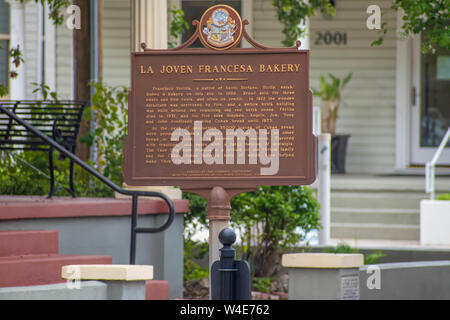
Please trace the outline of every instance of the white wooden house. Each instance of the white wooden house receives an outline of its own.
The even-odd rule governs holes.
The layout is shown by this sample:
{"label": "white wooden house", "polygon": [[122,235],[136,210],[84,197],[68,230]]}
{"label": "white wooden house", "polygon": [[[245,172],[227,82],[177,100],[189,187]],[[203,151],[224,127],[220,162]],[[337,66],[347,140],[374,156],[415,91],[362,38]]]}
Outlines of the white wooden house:
{"label": "white wooden house", "polygon": [[[345,90],[336,132],[350,135],[347,158],[347,174],[332,176],[332,237],[338,239],[377,239],[419,241],[419,200],[427,197],[424,192],[424,164],[431,159],[450,122],[450,51],[441,49],[434,55],[423,55],[420,50],[420,36],[413,37],[403,40],[398,38],[396,31],[401,22],[401,14],[389,9],[392,0],[335,0],[336,16],[326,17],[319,14],[309,21],[308,40],[304,40],[311,51],[311,86],[317,88],[320,75],[330,73],[342,77],[352,72],[354,76]],[[130,85],[130,50],[138,50],[140,41],[145,41],[149,47],[162,48],[167,45],[168,23],[167,9],[175,5],[184,9],[188,20],[211,5],[221,3],[233,5],[250,24],[246,30],[259,42],[267,46],[280,47],[283,35],[271,0],[200,1],[194,0],[136,0],[133,14],[130,0],[103,0],[102,25],[102,47],[103,80],[109,85]],[[55,27],[47,17],[46,10],[32,0],[22,4],[15,0],[0,0],[0,38],[3,48],[0,53],[0,81],[7,83],[8,62],[5,56],[6,45],[19,43],[23,49],[25,63],[18,79],[10,80],[10,99],[39,98],[33,91],[33,82],[44,82],[60,95],[71,99],[73,95],[72,31],[64,25]],[[369,30],[366,24],[368,5],[379,5],[382,13],[382,22],[387,22],[388,33],[382,46],[372,47],[371,43],[378,38],[377,30]],[[450,173],[450,147],[447,147],[439,161],[438,189],[442,192],[450,192],[450,179],[444,175]],[[315,99],[314,104],[319,105],[320,101]]]}

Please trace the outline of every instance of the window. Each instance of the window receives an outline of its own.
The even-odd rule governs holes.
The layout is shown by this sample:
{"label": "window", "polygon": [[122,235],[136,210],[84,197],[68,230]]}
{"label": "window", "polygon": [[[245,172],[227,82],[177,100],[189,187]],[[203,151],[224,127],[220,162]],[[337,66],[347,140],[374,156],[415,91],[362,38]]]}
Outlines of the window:
{"label": "window", "polygon": [[[450,125],[450,110],[449,106],[450,96],[450,49],[438,47],[434,54],[421,54],[421,87],[422,97],[420,105],[421,119],[421,147],[438,147],[446,132]],[[448,147],[450,147],[449,141]]]}
{"label": "window", "polygon": [[[212,6],[220,4],[228,5],[232,7],[241,15],[241,1],[239,0],[228,1],[224,0],[215,1],[213,0],[182,0],[182,8],[185,14],[185,20],[189,23],[190,27],[188,31],[183,34],[182,43],[186,42],[192,35],[196,29],[191,24],[194,19],[200,20],[203,14],[206,10]],[[191,47],[203,47],[203,46],[198,38]]]}
{"label": "window", "polygon": [[9,49],[10,29],[10,13],[9,6],[4,0],[0,0],[0,85],[8,87],[9,79],[9,58],[8,53]]}

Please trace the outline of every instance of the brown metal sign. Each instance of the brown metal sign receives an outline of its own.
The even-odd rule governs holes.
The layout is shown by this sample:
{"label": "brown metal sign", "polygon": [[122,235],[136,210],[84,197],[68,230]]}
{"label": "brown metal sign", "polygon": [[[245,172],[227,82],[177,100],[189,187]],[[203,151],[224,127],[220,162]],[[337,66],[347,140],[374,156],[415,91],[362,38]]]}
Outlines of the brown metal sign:
{"label": "brown metal sign", "polygon": [[[293,48],[271,49],[257,43],[244,31],[247,21],[241,22],[239,15],[229,6],[219,5],[206,11],[200,22],[194,21],[197,31],[192,38],[180,47],[169,50],[150,50],[143,45],[144,52],[132,53],[132,88],[129,101],[128,134],[125,143],[124,181],[129,185],[177,185],[189,189],[219,186],[226,188],[252,188],[258,185],[307,185],[312,183],[316,176],[316,140],[312,132],[312,95],[309,85],[309,51]],[[244,36],[255,48],[236,48]],[[200,49],[188,48],[198,37],[206,47]]]}

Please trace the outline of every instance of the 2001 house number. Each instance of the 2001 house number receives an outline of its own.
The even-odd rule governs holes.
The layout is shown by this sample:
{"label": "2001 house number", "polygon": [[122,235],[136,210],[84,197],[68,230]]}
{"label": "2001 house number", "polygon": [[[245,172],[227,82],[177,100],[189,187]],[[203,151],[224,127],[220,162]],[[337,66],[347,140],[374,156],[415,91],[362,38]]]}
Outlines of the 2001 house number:
{"label": "2001 house number", "polygon": [[314,44],[317,45],[333,45],[331,44],[340,45],[346,45],[347,43],[347,36],[346,32],[333,32],[335,33],[329,32],[316,32],[317,37],[316,38]]}

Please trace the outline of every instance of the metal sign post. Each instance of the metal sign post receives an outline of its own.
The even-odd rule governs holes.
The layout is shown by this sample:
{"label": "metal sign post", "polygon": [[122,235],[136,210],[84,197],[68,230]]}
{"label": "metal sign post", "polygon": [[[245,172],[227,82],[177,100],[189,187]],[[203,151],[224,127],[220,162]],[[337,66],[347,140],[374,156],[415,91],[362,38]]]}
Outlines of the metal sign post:
{"label": "metal sign post", "polygon": [[236,234],[231,228],[224,228],[219,234],[219,239],[223,246],[220,250],[220,260],[215,261],[212,265],[211,270],[211,300],[251,300],[251,276],[249,264],[244,260],[234,260],[235,256],[235,249],[230,246],[236,241]]}

